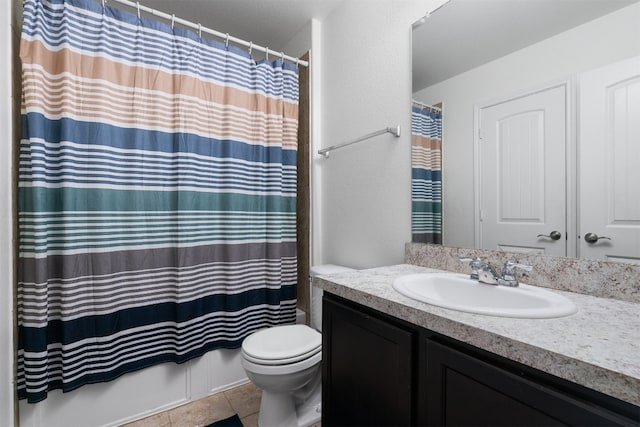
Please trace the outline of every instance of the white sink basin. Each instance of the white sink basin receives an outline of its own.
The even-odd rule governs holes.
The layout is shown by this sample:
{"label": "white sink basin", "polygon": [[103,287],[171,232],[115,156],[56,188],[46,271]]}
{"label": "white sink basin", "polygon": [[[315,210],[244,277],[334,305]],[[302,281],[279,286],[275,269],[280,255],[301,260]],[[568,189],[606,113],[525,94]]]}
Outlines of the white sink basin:
{"label": "white sink basin", "polygon": [[530,286],[522,283],[517,287],[510,287],[485,284],[470,279],[469,275],[450,273],[425,273],[402,276],[396,279],[393,283],[394,289],[407,297],[430,304],[459,311],[496,316],[519,318],[551,318],[567,316],[576,313],[577,309],[574,303],[562,295],[536,287]]}

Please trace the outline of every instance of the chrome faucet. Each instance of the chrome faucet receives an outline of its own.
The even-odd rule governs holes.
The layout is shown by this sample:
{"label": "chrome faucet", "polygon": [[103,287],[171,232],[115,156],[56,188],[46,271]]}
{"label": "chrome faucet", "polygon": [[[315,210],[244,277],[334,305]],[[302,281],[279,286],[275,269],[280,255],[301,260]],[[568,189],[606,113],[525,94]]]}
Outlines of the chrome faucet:
{"label": "chrome faucet", "polygon": [[512,287],[517,287],[519,284],[516,269],[520,269],[526,271],[531,271],[533,267],[529,265],[516,263],[512,261],[506,261],[500,274],[496,270],[490,263],[482,261],[478,258],[461,258],[460,260],[464,262],[469,262],[472,272],[469,278],[483,283],[497,285]]}
{"label": "chrome faucet", "polygon": [[481,267],[479,271],[479,277],[478,281],[483,283],[496,285],[500,284],[499,281],[502,280],[502,276],[498,274],[494,267],[488,262],[483,262]]}

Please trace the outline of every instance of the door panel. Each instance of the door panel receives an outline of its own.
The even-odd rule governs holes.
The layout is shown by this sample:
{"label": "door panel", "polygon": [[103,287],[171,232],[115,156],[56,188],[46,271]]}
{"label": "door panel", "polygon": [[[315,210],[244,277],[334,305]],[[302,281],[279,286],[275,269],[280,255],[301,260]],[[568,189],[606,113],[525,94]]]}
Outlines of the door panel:
{"label": "door panel", "polygon": [[[579,206],[580,218],[579,255],[583,257],[616,261],[640,262],[640,56],[628,60],[580,74],[579,127],[579,161],[580,179]],[[584,240],[588,233],[596,234],[599,239],[592,235],[591,243]]]}
{"label": "door panel", "polygon": [[[566,162],[567,124],[566,85],[560,85],[485,107],[480,110],[479,154],[479,247],[485,249],[496,249],[530,253],[541,253],[566,256]],[[560,239],[548,237],[552,231],[560,232]]]}
{"label": "door panel", "polygon": [[497,177],[498,221],[502,223],[510,222],[517,223],[544,222],[544,209],[545,205],[544,194],[544,110],[537,110],[516,114],[510,117],[505,117],[496,121],[496,140],[498,161],[496,167]]}
{"label": "door panel", "polygon": [[514,246],[503,244],[499,244],[497,249],[501,251],[508,252],[518,253],[535,254],[544,254],[545,252],[544,248],[518,246]]}

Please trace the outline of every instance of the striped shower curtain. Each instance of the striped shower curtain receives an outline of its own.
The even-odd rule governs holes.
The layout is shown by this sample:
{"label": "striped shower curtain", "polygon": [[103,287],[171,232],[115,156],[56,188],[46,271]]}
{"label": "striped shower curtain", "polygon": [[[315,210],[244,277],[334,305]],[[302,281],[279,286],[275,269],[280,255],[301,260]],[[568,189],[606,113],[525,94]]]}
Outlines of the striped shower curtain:
{"label": "striped shower curtain", "polygon": [[20,57],[23,68],[22,134],[19,173],[18,396],[33,403],[45,399],[50,389],[73,390],[81,385],[112,380],[123,374],[163,362],[184,362],[216,348],[237,348],[248,334],[263,327],[295,321],[296,285],[296,168],[298,105],[297,68],[281,61],[254,61],[245,51],[201,38],[198,34],[113,8],[92,0],[25,0]]}
{"label": "striped shower curtain", "polygon": [[418,243],[429,243],[442,244],[442,183],[441,170],[442,148],[442,114],[438,111],[433,111],[415,103],[412,107],[412,241]]}

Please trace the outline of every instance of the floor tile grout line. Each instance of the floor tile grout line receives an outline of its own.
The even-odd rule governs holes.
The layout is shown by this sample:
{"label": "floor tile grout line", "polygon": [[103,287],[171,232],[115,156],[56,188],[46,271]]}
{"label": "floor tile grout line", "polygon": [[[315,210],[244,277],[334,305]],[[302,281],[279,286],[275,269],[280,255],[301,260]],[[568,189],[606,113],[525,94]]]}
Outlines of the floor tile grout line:
{"label": "floor tile grout line", "polygon": [[[158,413],[124,425],[127,427],[133,427],[147,425],[146,423],[152,418],[165,416],[169,427],[178,427],[183,424],[176,420],[177,424],[174,425],[174,420],[171,414],[177,411],[183,411],[191,406],[195,407],[198,401],[220,395],[224,399],[231,411],[240,417],[239,409],[233,406],[231,395],[230,397],[232,391],[252,383],[249,383],[241,385],[222,391],[213,394],[184,404],[174,408],[163,411]],[[259,416],[259,405],[257,410],[249,414],[245,414],[241,420],[246,420],[257,415]],[[225,418],[218,418],[218,416],[214,416],[215,420],[218,421]],[[261,394],[261,390],[257,389],[254,392]],[[213,416],[215,414],[209,414]]]}
{"label": "floor tile grout line", "polygon": [[227,402],[231,408],[233,412],[235,412],[237,415],[237,411],[234,407],[232,403],[230,398],[227,395],[227,391],[232,390],[230,389],[223,391],[222,393],[224,397],[227,401]]}

